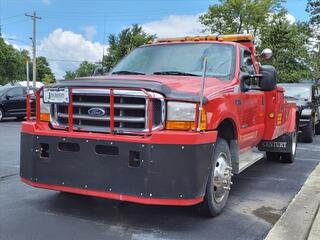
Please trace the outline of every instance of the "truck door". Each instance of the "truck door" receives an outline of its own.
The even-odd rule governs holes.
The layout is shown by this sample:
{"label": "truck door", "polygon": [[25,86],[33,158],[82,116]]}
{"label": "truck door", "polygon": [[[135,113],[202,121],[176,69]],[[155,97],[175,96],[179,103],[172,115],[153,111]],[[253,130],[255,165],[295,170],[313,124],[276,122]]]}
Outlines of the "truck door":
{"label": "truck door", "polygon": [[[240,125],[241,136],[239,140],[240,149],[244,149],[253,147],[257,145],[262,136],[264,129],[264,111],[265,105],[264,92],[257,90],[252,90],[241,93],[241,109],[242,113],[240,119],[241,124]],[[241,72],[252,75],[256,74],[257,72],[252,61],[251,51],[242,48],[241,53]],[[247,84],[251,86],[258,86],[258,79],[254,79],[247,83]]]}

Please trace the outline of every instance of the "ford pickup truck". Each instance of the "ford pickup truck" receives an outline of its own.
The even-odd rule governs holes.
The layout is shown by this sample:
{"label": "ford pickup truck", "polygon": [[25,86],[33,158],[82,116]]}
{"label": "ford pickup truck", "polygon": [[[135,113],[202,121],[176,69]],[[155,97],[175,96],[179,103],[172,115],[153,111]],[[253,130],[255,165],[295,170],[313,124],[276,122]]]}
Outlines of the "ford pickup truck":
{"label": "ford pickup truck", "polygon": [[[266,156],[268,160],[290,163],[294,162],[297,142],[297,109],[295,104],[286,102],[283,88],[276,85],[276,69],[271,66],[263,66],[257,61],[270,58],[273,53],[268,48],[258,56],[255,54],[254,37],[250,35],[220,35],[216,36],[190,37],[159,39],[135,49],[118,64],[108,75],[79,78],[74,80],[62,81],[52,86],[41,89],[36,93],[36,118],[23,122],[21,132],[21,181],[34,187],[144,204],[187,206],[195,205],[204,213],[210,216],[217,216],[225,207],[232,185],[232,177]],[[43,105],[50,105],[49,112]]]}

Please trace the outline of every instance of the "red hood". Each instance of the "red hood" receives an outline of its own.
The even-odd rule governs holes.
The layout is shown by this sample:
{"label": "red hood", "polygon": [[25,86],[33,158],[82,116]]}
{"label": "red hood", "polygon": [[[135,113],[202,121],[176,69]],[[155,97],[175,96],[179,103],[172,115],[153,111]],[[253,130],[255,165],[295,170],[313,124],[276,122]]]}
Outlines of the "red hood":
{"label": "red hood", "polygon": [[[93,80],[96,79],[108,81],[109,80],[129,80],[136,81],[134,80],[148,81],[159,82],[165,85],[171,89],[181,92],[187,92],[196,94],[199,93],[201,85],[202,77],[186,76],[175,76],[143,75],[111,75],[107,76],[88,77],[85,79],[89,79]],[[206,96],[214,92],[220,91],[230,86],[231,81],[224,81],[216,79],[217,78],[207,77],[205,87],[205,96]]]}

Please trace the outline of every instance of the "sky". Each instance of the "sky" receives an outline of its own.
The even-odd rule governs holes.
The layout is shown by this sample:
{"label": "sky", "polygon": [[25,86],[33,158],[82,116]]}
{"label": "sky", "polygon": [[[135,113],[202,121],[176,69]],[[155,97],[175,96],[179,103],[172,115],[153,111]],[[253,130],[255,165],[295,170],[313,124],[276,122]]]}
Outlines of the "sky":
{"label": "sky", "polygon": [[[6,41],[18,48],[30,50],[31,46],[32,24],[31,18],[25,16],[25,13],[31,14],[34,10],[41,19],[37,21],[37,54],[47,58],[56,78],[62,78],[67,70],[75,70],[81,61],[86,60],[93,62],[101,60],[103,53],[107,48],[107,35],[112,34],[117,34],[124,28],[134,23],[142,25],[145,31],[163,37],[194,35],[200,35],[203,27],[197,20],[199,15],[207,10],[209,5],[215,4],[218,0],[0,0],[0,23],[2,35]],[[291,21],[307,21],[309,17],[305,11],[307,0],[287,0],[285,6],[288,10]]]}

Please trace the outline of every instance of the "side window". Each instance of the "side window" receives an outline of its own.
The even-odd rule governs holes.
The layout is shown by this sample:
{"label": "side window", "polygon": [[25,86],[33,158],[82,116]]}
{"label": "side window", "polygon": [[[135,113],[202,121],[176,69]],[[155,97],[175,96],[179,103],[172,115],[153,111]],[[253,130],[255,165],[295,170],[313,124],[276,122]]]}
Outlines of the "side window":
{"label": "side window", "polygon": [[247,73],[251,74],[252,75],[256,73],[255,70],[252,60],[251,52],[247,50],[242,50],[241,63],[241,71]]}
{"label": "side window", "polygon": [[9,91],[8,91],[7,95],[9,95],[11,97],[22,97],[23,95],[23,89],[20,87],[12,89]]}

